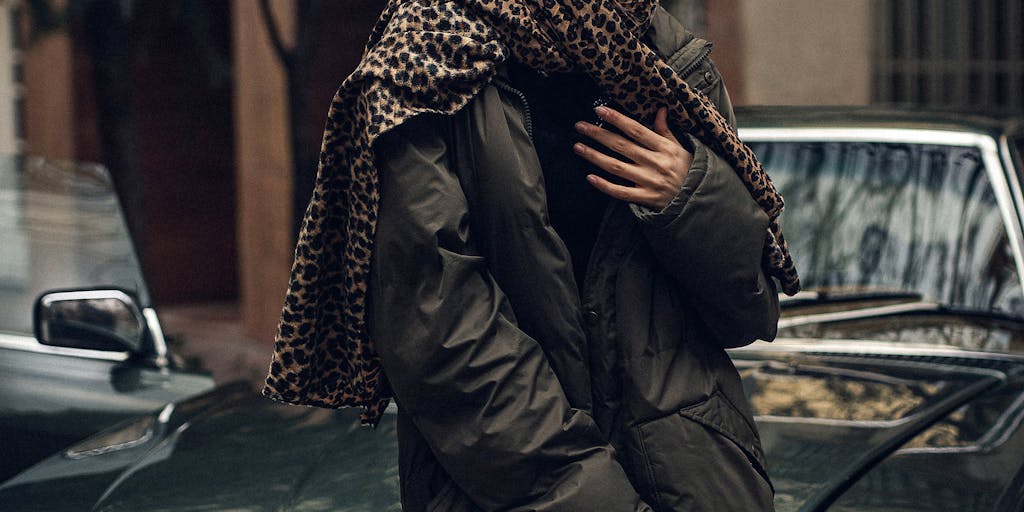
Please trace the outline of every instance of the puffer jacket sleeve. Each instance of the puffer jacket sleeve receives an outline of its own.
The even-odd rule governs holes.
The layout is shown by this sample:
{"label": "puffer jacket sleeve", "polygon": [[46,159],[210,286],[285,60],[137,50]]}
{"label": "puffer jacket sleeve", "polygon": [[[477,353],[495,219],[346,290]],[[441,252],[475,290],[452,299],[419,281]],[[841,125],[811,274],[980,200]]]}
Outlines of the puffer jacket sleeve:
{"label": "puffer jacket sleeve", "polygon": [[[757,339],[771,341],[776,336],[779,313],[778,297],[775,283],[762,269],[762,258],[767,232],[768,217],[755,202],[732,167],[706,146],[688,135],[677,134],[681,141],[684,136],[694,150],[694,159],[679,193],[666,208],[658,212],[635,206],[633,210],[644,226],[644,231],[658,259],[679,282],[696,307],[702,319],[722,347],[745,346]],[[735,118],[728,93],[713,62],[707,58],[700,66],[689,66],[687,61],[673,62],[678,67],[691,70],[683,79],[710,98],[734,128]],[[711,47],[705,40],[691,38],[687,47]],[[661,35],[679,33],[682,28],[663,28]],[[673,20],[664,18],[663,24],[673,24]]]}
{"label": "puffer jacket sleeve", "polygon": [[383,137],[375,146],[380,177],[381,198],[371,277],[370,330],[400,409],[408,415],[456,486],[483,510],[651,510],[638,497],[589,414],[571,407],[539,344],[519,329],[508,301],[490,274],[470,234],[467,200],[446,158],[445,117],[421,114]]}
{"label": "puffer jacket sleeve", "polygon": [[762,269],[762,257],[769,218],[754,201],[732,168],[703,145],[695,142],[694,160],[680,192],[669,206],[657,213],[633,209],[644,225],[644,232],[659,261],[678,281],[717,341],[724,347],[742,346],[758,339],[770,341],[775,338],[779,313],[778,297],[775,285]]}

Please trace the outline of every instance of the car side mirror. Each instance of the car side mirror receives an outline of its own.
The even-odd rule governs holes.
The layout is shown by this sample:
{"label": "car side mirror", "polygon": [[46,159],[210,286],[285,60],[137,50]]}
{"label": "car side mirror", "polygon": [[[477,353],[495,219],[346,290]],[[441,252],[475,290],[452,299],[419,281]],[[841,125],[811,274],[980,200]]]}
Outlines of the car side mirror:
{"label": "car side mirror", "polygon": [[127,292],[114,289],[78,290],[56,291],[45,293],[36,300],[34,308],[34,329],[37,340],[42,344],[61,347],[107,351],[128,351],[136,354],[142,351],[146,330],[143,314],[136,300]]}

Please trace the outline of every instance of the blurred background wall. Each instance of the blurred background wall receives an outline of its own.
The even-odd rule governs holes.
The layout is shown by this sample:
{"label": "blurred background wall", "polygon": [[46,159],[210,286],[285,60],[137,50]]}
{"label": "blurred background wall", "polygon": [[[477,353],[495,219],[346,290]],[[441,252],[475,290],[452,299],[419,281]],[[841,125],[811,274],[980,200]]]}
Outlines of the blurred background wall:
{"label": "blurred background wall", "polygon": [[871,0],[804,0],[766,1],[748,0],[740,5],[739,24],[742,28],[742,73],[743,101],[750,104],[865,104],[871,102],[871,55],[872,49]]}
{"label": "blurred background wall", "polygon": [[0,133],[0,153],[12,153],[19,150],[21,144],[19,127],[20,81],[16,75],[16,70],[20,70],[20,54],[15,49],[14,43],[16,35],[13,8],[0,1],[0,100]]}
{"label": "blurred background wall", "polygon": [[[298,217],[309,195],[326,109],[337,86],[353,68],[384,0],[0,0],[0,149],[105,162],[115,174],[157,302],[164,304],[235,303],[244,332],[259,345],[270,344],[284,292]],[[714,55],[737,104],[850,104],[897,103],[1024,111],[1024,54],[1022,0],[670,0],[662,4],[715,43]]]}

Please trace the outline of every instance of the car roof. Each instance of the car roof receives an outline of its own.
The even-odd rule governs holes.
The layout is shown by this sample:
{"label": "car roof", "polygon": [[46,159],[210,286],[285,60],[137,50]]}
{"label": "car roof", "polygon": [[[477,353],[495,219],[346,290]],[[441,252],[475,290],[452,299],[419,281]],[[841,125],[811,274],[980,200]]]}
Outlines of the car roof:
{"label": "car roof", "polygon": [[1024,114],[983,112],[962,110],[873,106],[745,106],[735,108],[740,128],[804,128],[809,127],[848,128],[894,128],[930,130],[959,131],[986,135],[997,138],[1004,134],[1013,137],[1024,134]]}

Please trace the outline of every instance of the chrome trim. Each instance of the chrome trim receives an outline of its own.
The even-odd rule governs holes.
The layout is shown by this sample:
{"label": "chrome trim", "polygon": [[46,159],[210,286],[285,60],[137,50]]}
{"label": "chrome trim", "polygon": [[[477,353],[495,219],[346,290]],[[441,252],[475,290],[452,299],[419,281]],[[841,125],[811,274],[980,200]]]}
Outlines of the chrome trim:
{"label": "chrome trim", "polygon": [[[976,381],[959,390],[955,390],[944,396],[939,397],[933,402],[922,405],[914,412],[901,418],[884,420],[851,420],[832,418],[817,418],[797,416],[754,415],[755,419],[762,421],[786,423],[814,424],[836,426],[879,428],[893,428],[916,421],[930,414],[940,405],[980,382]],[[921,367],[931,369],[938,367],[952,367],[960,374],[972,374],[980,378],[987,377],[1003,383],[1009,378],[1005,372],[986,368],[966,367],[955,363],[911,361],[899,361],[899,367]]]}
{"label": "chrome trim", "polygon": [[813,127],[767,128],[752,127],[738,129],[738,135],[745,141],[800,141],[815,142],[819,141],[830,142],[881,142],[949,145],[970,147],[983,145],[983,140],[992,141],[991,137],[979,133],[932,129],[844,127]]}
{"label": "chrome trim", "polygon": [[[1024,290],[1024,234],[1022,230],[1020,208],[1024,208],[1024,203],[1016,203],[1013,187],[1019,188],[1014,179],[1009,178],[1000,158],[997,142],[990,136],[979,133],[934,129],[906,128],[872,128],[854,127],[840,128],[818,127],[800,127],[796,128],[742,128],[738,131],[740,138],[748,142],[759,141],[800,142],[870,142],[926,144],[938,144],[979,148],[1001,213],[1017,269],[1019,283]],[[1021,199],[1018,189],[1016,199]]]}
{"label": "chrome trim", "polygon": [[141,309],[154,345],[154,361],[158,366],[163,367],[169,364],[167,343],[158,317],[155,309],[151,307]]}
{"label": "chrome trim", "polygon": [[[1006,443],[1013,434],[1019,430],[1021,424],[1024,423],[1024,394],[1020,394],[1007,409],[1007,414],[1000,417],[995,426],[979,439],[977,444],[981,446],[999,446]],[[1002,433],[997,437],[995,434]]]}
{"label": "chrome trim", "polygon": [[71,460],[81,460],[129,449],[146,444],[154,438],[155,434],[152,428],[148,428],[140,437],[116,444],[109,445],[87,450],[79,451],[72,447],[63,452],[64,457]]}
{"label": "chrome trim", "polygon": [[40,302],[44,305],[49,305],[55,302],[65,301],[80,300],[114,299],[119,300],[128,305],[133,305],[137,303],[132,297],[123,291],[110,289],[102,290],[80,290],[60,292],[54,292],[46,293],[41,297]]}
{"label": "chrome trim", "polygon": [[127,361],[131,355],[126,351],[122,352],[110,352],[95,350],[73,348],[44,345],[40,343],[32,336],[6,334],[0,332],[0,349],[10,349],[45,354],[119,362]]}
{"label": "chrome trim", "polygon": [[175,403],[168,403],[161,411],[158,416],[157,419],[159,423],[164,424],[168,423],[175,409]]}
{"label": "chrome trim", "polygon": [[1018,214],[1018,218],[1022,218],[1022,223],[1024,223],[1024,193],[1021,188],[1020,181],[1020,174],[1024,172],[1024,168],[1020,169],[1021,173],[1014,173],[1015,163],[1011,153],[1009,139],[1005,134],[1000,136],[998,143],[999,148],[999,152],[1002,158],[1002,166],[1006,180],[1009,184]]}
{"label": "chrome trim", "polygon": [[[955,346],[853,339],[824,340],[819,338],[778,338],[772,343],[760,341],[746,346],[727,349],[728,353],[786,353],[801,354],[806,353],[844,355],[891,355],[913,357],[917,356],[924,357],[936,356],[969,359],[1007,361],[1024,365],[1024,354],[1009,352],[987,352],[971,349],[959,348]],[[746,358],[742,361],[752,361]]]}
{"label": "chrome trim", "polygon": [[1024,420],[1024,395],[1020,395],[1007,409],[1005,413],[996,421],[994,426],[987,431],[975,442],[965,446],[944,446],[901,448],[897,453],[974,453],[983,452],[1005,444],[1019,429]]}
{"label": "chrome trim", "polygon": [[814,323],[844,321],[879,316],[908,313],[922,311],[938,311],[941,307],[938,303],[928,302],[913,302],[890,305],[825,313],[802,315],[780,319],[778,323],[778,329]]}
{"label": "chrome trim", "polygon": [[[100,290],[77,290],[61,292],[52,292],[46,293],[40,297],[39,301],[40,305],[46,307],[58,302],[92,300],[102,300],[107,299],[118,300],[130,308],[139,311],[136,301],[129,295],[122,291],[114,289],[104,289]],[[136,321],[136,326],[142,333],[145,328],[145,319],[132,314]],[[38,328],[43,329],[40,335],[44,338],[48,338],[49,334],[46,330],[46,324]]]}
{"label": "chrome trim", "polygon": [[910,415],[894,420],[850,420],[831,418],[818,418],[795,416],[764,415],[754,414],[754,418],[757,422],[791,424],[799,424],[822,425],[834,427],[845,427],[871,429],[890,428],[894,428],[912,422],[921,416],[924,411],[917,411]]}

